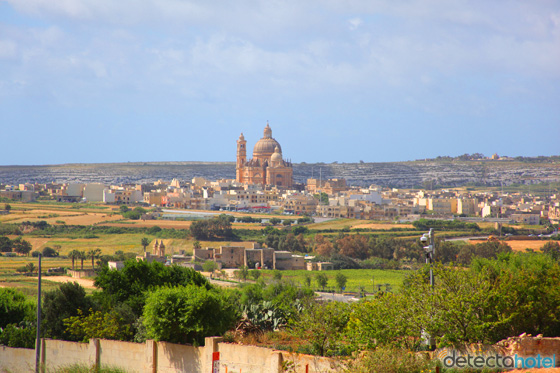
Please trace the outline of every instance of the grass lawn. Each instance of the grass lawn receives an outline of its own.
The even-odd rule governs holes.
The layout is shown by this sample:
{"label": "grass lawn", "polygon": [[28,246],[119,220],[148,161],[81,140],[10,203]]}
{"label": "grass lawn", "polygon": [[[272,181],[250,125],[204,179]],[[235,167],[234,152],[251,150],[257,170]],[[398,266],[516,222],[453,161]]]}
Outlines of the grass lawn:
{"label": "grass lawn", "polygon": [[[297,283],[304,284],[306,275],[311,276],[311,287],[316,290],[320,290],[315,279],[316,273],[322,273],[326,275],[328,279],[327,287],[333,290],[336,286],[335,276],[340,272],[347,277],[346,291],[359,291],[362,285],[367,292],[374,290],[373,286],[375,283],[375,290],[379,289],[376,285],[383,284],[382,290],[385,290],[385,284],[389,284],[393,290],[399,289],[402,284],[404,279],[407,274],[412,272],[408,270],[383,270],[361,269],[349,269],[347,270],[339,270],[331,271],[313,272],[302,270],[280,271],[282,275],[282,279],[292,280]],[[268,279],[272,278],[274,271],[270,270],[263,270],[263,276]]]}

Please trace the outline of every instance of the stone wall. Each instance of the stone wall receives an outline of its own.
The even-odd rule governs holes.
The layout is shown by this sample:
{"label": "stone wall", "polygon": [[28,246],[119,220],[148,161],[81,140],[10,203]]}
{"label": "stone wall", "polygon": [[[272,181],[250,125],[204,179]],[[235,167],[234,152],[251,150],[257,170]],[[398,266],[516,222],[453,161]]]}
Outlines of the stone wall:
{"label": "stone wall", "polygon": [[41,362],[49,369],[56,371],[58,367],[62,367],[75,364],[81,364],[91,366],[96,363],[97,353],[97,344],[95,340],[90,341],[90,343],[82,343],[44,339],[42,342],[42,347]]}
{"label": "stone wall", "polygon": [[535,356],[539,354],[542,356],[550,356],[555,355],[556,359],[556,366],[560,367],[560,337],[544,337],[540,334],[534,337],[529,334],[524,333],[517,337],[511,337],[497,343],[497,346],[501,348],[506,355],[514,355],[516,354],[521,357],[528,357]]}
{"label": "stone wall", "polygon": [[3,346],[0,346],[0,372],[35,372],[35,350],[31,349],[15,348],[11,348]]}
{"label": "stone wall", "polygon": [[539,354],[542,358],[555,356],[556,367],[560,367],[560,337],[545,337],[538,335],[534,337],[529,334],[525,334],[515,337],[510,337],[493,345],[473,344],[466,345],[459,348],[445,348],[439,349],[431,353],[432,358],[437,358],[441,359],[449,354],[452,349],[464,356],[468,354],[475,356],[492,356],[496,355],[507,356],[517,356],[522,358],[535,357]]}
{"label": "stone wall", "polygon": [[[221,342],[221,337],[206,338],[204,347],[196,347],[149,340],[144,343],[136,343],[94,339],[87,343],[42,339],[42,347],[41,362],[47,372],[53,372],[72,365],[99,366],[118,368],[128,372],[170,373],[175,372],[198,373],[212,373],[213,353],[219,353],[219,372],[268,373],[281,373],[284,366],[294,373],[336,372],[335,361],[331,359],[290,353],[266,348],[225,343]],[[32,372],[35,367],[35,350],[12,348],[0,346],[0,372]]]}

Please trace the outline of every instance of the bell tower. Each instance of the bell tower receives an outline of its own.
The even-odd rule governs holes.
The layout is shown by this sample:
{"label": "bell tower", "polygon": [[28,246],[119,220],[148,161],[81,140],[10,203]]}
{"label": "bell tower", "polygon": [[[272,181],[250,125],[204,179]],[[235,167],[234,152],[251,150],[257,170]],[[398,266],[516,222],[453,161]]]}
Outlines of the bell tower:
{"label": "bell tower", "polygon": [[243,133],[242,132],[237,142],[237,152],[236,175],[236,181],[239,182],[245,182],[243,179],[243,168],[245,164],[246,160],[246,141],[243,135]]}

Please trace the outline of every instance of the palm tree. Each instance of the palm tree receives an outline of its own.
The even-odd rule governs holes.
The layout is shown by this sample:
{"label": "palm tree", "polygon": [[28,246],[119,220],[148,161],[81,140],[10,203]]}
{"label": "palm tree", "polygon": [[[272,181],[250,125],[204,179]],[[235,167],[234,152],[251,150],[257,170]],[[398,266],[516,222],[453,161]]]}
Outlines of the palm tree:
{"label": "palm tree", "polygon": [[94,259],[99,258],[101,253],[101,251],[98,247],[97,249],[93,249],[88,252],[88,256],[91,257],[92,264],[92,268],[95,269]]}
{"label": "palm tree", "polygon": [[75,259],[78,259],[80,255],[80,252],[77,250],[72,250],[68,255],[68,257],[72,259],[72,270],[74,270],[75,264]]}
{"label": "palm tree", "polygon": [[146,248],[149,244],[149,240],[145,237],[141,239],[141,245],[143,246],[144,252],[145,254],[146,252]]}
{"label": "palm tree", "polygon": [[83,263],[86,258],[87,260],[86,252],[84,251],[79,251],[79,257],[78,257],[81,261],[81,270],[83,270]]}

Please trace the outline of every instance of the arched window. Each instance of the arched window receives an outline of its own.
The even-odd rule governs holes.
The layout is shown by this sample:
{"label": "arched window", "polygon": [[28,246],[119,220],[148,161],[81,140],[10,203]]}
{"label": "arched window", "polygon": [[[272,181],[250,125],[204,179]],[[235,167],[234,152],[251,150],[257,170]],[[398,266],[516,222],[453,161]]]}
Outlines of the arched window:
{"label": "arched window", "polygon": [[276,178],[282,178],[283,177],[282,174],[278,174],[277,173]]}

